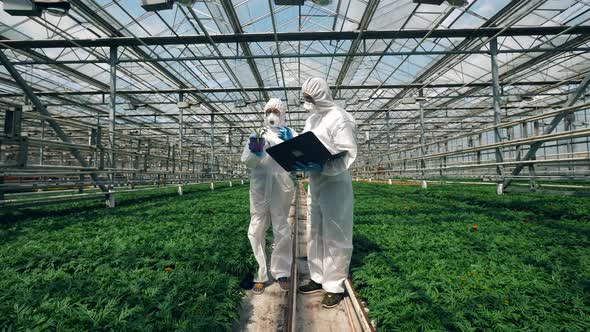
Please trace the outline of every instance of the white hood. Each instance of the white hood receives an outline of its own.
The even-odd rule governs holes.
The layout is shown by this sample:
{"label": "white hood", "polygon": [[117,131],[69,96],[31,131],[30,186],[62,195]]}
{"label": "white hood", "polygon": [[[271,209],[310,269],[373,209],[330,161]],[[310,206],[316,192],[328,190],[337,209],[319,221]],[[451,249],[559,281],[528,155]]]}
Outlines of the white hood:
{"label": "white hood", "polygon": [[302,88],[302,92],[312,97],[317,107],[317,111],[322,113],[327,112],[334,108],[336,106],[333,100],[331,91],[327,83],[324,79],[318,77],[309,79],[303,84]]}
{"label": "white hood", "polygon": [[284,108],[283,103],[280,99],[276,98],[271,98],[267,103],[264,108],[264,113],[265,113],[264,117],[265,125],[269,127],[271,127],[267,120],[266,113],[267,109],[274,109],[272,108],[279,110],[280,114],[279,115],[279,119],[278,123],[273,126],[285,126],[286,124],[286,111]]}

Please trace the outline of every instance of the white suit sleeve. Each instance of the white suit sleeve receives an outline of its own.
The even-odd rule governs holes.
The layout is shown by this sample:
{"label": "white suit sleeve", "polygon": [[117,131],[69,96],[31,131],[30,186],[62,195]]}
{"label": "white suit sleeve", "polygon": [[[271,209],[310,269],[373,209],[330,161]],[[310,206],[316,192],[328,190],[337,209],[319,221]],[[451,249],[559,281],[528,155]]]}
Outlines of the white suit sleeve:
{"label": "white suit sleeve", "polygon": [[335,129],[333,137],[333,146],[338,153],[345,151],[347,152],[344,156],[327,161],[324,165],[322,174],[328,176],[335,176],[347,170],[355,160],[357,155],[356,127],[353,122],[347,122]]}
{"label": "white suit sleeve", "polygon": [[248,146],[246,145],[244,149],[240,160],[250,168],[255,168],[260,163],[261,159],[261,158],[256,156],[255,154],[251,152]]}

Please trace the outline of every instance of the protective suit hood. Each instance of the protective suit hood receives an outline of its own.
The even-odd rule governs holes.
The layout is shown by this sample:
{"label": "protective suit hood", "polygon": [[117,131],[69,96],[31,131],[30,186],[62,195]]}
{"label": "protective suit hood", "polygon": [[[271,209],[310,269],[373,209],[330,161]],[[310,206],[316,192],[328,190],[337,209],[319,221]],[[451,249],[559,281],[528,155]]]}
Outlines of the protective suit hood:
{"label": "protective suit hood", "polygon": [[302,89],[302,93],[307,94],[312,97],[317,107],[317,112],[326,112],[330,110],[335,106],[330,89],[327,82],[323,79],[318,77],[309,79],[303,84]]}
{"label": "protective suit hood", "polygon": [[[264,121],[266,126],[272,127],[285,126],[286,124],[286,111],[281,100],[277,98],[271,98],[267,103],[264,108]],[[280,112],[279,116],[278,121],[279,122],[272,125],[268,122],[268,118],[266,115],[266,111],[269,109],[276,109]]]}

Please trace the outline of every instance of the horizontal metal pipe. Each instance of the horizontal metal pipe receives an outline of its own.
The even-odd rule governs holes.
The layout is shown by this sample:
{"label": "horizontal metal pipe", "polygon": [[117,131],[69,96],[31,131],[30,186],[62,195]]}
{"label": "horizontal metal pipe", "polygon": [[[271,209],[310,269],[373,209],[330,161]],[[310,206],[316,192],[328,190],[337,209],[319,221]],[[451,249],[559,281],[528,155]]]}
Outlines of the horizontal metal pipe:
{"label": "horizontal metal pipe", "polygon": [[487,132],[491,132],[496,128],[508,128],[527,122],[553,117],[559,114],[585,110],[590,107],[590,102],[564,108],[539,115],[529,117],[500,124],[479,129],[454,136],[430,142],[424,145],[418,145],[398,150],[392,151],[387,155],[391,155],[418,149],[436,145],[454,140],[476,135]]}
{"label": "horizontal metal pipe", "polygon": [[[244,60],[267,59],[310,58],[328,58],[352,56],[382,57],[393,56],[438,55],[458,55],[489,54],[488,50],[432,50],[430,51],[398,51],[376,52],[356,52],[352,54],[344,52],[328,53],[312,53],[306,54],[292,53],[245,55],[216,55],[214,54],[201,56],[183,57],[170,57],[148,58],[126,59],[120,59],[118,63],[143,63],[166,62],[202,61],[221,60]],[[101,64],[108,63],[109,59],[91,59],[87,60],[29,60],[13,62],[14,65],[21,65],[25,66],[38,65],[51,65],[58,64],[65,65],[88,64]],[[589,52],[590,48],[585,47],[569,48],[564,48],[556,47],[554,48],[534,48],[512,49],[499,50],[498,53],[509,54],[531,53],[574,52]]]}
{"label": "horizontal metal pipe", "polygon": [[[301,86],[270,86],[260,87],[256,86],[254,87],[207,88],[200,89],[194,88],[190,88],[138,90],[119,90],[116,92],[125,95],[140,95],[147,94],[151,95],[160,94],[176,94],[183,93],[187,94],[194,93],[218,93],[241,92],[268,92],[297,91],[301,91]],[[469,83],[435,83],[431,84],[419,83],[393,84],[340,85],[339,86],[331,85],[330,89],[349,90],[402,89],[418,89],[429,88],[433,89],[491,87],[492,82],[473,82]],[[552,81],[544,81],[500,82],[500,86],[544,86],[568,84],[579,84],[582,80],[567,80],[559,81],[556,80]],[[35,91],[36,95],[41,96],[58,96],[81,95],[108,95],[108,90],[92,90],[88,91]],[[15,93],[0,94],[0,98],[5,97],[21,97],[23,94]],[[215,115],[220,115],[220,113],[212,113]]]}
{"label": "horizontal metal pipe", "polygon": [[485,27],[474,29],[442,29],[432,30],[428,29],[416,30],[374,30],[352,31],[325,31],[303,32],[218,34],[169,36],[131,37],[95,38],[91,39],[72,39],[60,40],[56,39],[16,40],[0,40],[0,49],[69,48],[92,47],[103,47],[154,46],[175,45],[216,44],[229,44],[255,42],[307,41],[336,40],[385,40],[394,39],[399,40],[403,39],[472,38],[514,36],[536,36],[557,35],[590,34],[590,26],[535,26],[533,27]]}
{"label": "horizontal metal pipe", "polygon": [[[56,203],[64,203],[64,200],[79,200],[83,199],[103,196],[110,193],[112,194],[144,191],[161,189],[174,188],[178,185],[174,184],[170,186],[162,186],[147,188],[120,190],[112,190],[108,192],[96,193],[86,193],[71,195],[49,196],[41,198],[29,198],[6,200],[0,200],[0,207],[16,207],[12,205],[18,204],[18,207],[25,207],[20,205],[22,204],[34,203],[35,204],[30,206],[37,206],[40,204],[47,203],[51,204]],[[207,181],[203,182],[197,182],[183,183],[183,185],[194,185],[198,184],[211,183],[211,181]],[[222,181],[215,181],[212,183],[225,183],[229,180],[226,179]],[[247,180],[243,178],[235,178],[231,181]]]}
{"label": "horizontal metal pipe", "polygon": [[[501,165],[502,166],[512,166],[522,164],[532,165],[539,164],[545,164],[562,163],[566,166],[572,166],[572,163],[578,163],[582,162],[586,164],[583,165],[590,165],[590,154],[589,157],[580,158],[558,159],[549,159],[535,160],[519,161],[492,163],[477,164],[473,164],[455,165],[440,167],[428,167],[424,169],[427,171],[431,171],[463,169],[491,168]],[[392,169],[386,169],[384,170],[378,170],[373,172],[389,171],[395,172],[400,170]]]}
{"label": "horizontal metal pipe", "polygon": [[[460,181],[452,180],[455,178],[445,178],[449,180],[426,180],[427,183],[436,184],[456,184],[479,185],[486,185],[494,186],[498,185],[494,182],[467,181]],[[581,189],[590,189],[590,186],[563,185],[553,184],[542,184],[541,187],[558,188]],[[418,179],[389,178],[387,178],[388,180],[404,182],[415,182],[418,186],[422,180]],[[514,185],[523,187],[528,186],[530,184],[518,183]],[[479,179],[478,177],[473,179]],[[384,179],[382,178],[376,178],[379,179]]]}
{"label": "horizontal metal pipe", "polygon": [[95,125],[87,124],[82,122],[70,121],[66,119],[61,118],[57,119],[52,116],[45,116],[39,113],[29,112],[23,112],[22,115],[24,120],[30,119],[45,120],[54,119],[57,123],[69,126],[87,130],[98,127]]}
{"label": "horizontal metal pipe", "polygon": [[[583,129],[579,130],[576,130],[560,133],[536,136],[529,138],[519,139],[484,145],[442,153],[431,154],[424,157],[426,159],[433,159],[453,155],[470,153],[487,150],[494,149],[498,147],[503,147],[527,144],[538,142],[543,142],[584,137],[590,137],[590,129]],[[421,158],[413,158],[416,160]]]}

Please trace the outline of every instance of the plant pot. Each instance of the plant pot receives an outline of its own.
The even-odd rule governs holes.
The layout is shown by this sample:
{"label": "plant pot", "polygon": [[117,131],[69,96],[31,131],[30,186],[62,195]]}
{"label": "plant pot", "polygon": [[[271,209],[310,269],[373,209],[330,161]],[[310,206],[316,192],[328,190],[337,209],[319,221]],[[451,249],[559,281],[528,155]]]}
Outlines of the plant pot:
{"label": "plant pot", "polygon": [[261,138],[250,138],[250,146],[252,151],[256,152],[263,151],[265,144],[265,140],[262,136]]}

